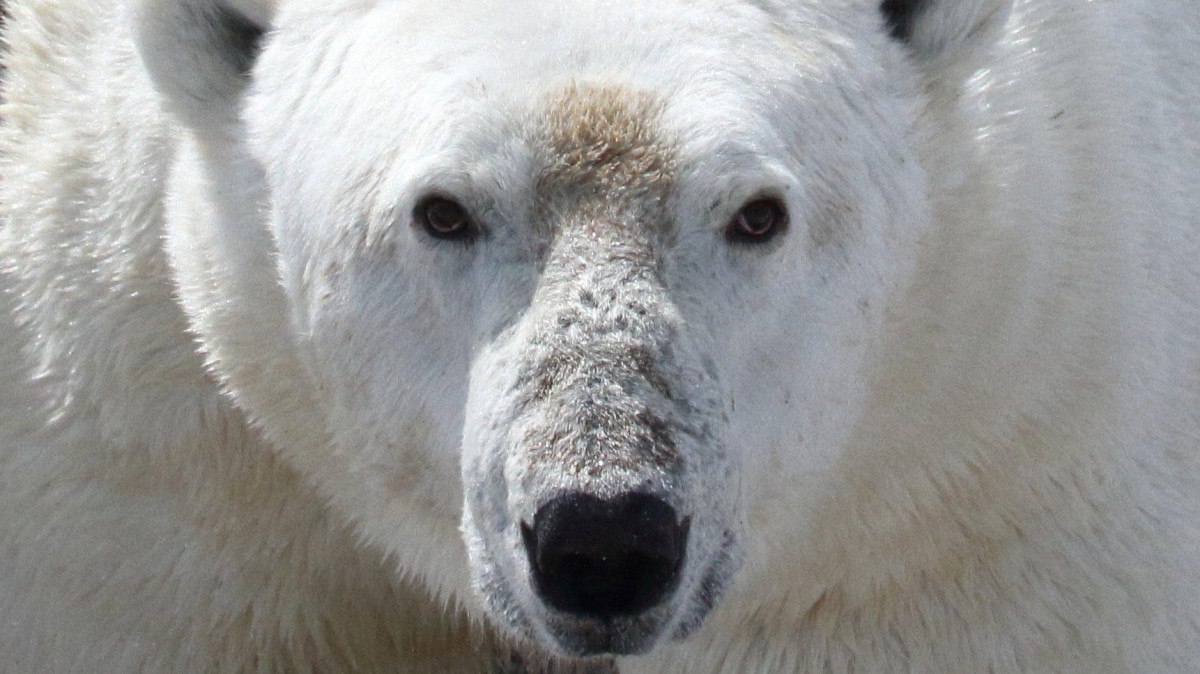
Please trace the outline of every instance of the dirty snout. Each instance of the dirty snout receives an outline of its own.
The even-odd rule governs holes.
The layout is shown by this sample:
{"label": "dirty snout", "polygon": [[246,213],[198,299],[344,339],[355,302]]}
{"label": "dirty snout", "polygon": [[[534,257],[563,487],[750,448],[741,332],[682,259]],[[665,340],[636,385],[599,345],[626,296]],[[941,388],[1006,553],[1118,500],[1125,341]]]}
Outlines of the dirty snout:
{"label": "dirty snout", "polygon": [[735,566],[737,531],[730,484],[734,469],[722,438],[723,415],[715,374],[698,365],[702,360],[660,278],[649,243],[583,227],[560,238],[527,315],[485,352],[474,367],[466,443],[470,456],[463,466],[468,493],[464,527],[478,590],[497,622],[560,653],[572,656],[645,652],[665,636],[684,636],[702,620]]}

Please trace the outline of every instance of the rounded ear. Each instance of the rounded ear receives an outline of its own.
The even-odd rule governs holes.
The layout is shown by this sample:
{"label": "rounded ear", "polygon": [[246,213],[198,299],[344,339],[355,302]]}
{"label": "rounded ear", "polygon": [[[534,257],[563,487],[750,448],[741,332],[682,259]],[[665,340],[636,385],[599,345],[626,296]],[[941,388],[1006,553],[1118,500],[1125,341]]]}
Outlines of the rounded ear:
{"label": "rounded ear", "polygon": [[220,126],[236,120],[237,108],[275,10],[276,0],[136,0],[134,13],[135,29],[139,50],[155,84],[173,110],[191,124]]}
{"label": "rounded ear", "polygon": [[881,9],[893,37],[907,44],[916,57],[931,66],[948,65],[963,58],[976,48],[991,41],[998,35],[1010,12],[1013,0],[882,0]]}

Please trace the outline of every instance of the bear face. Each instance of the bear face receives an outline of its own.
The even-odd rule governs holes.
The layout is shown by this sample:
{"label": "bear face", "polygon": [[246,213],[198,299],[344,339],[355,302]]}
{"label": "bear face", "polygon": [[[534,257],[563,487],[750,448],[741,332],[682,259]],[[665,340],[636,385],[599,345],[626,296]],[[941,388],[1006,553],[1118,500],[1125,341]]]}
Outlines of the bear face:
{"label": "bear face", "polygon": [[[676,2],[640,6],[574,3],[517,9],[478,2],[434,9],[400,3],[293,3],[281,8],[256,64],[224,113],[190,93],[175,100],[192,129],[173,178],[168,226],[179,291],[215,372],[290,461],[373,543],[394,554],[401,568],[443,596],[480,604],[500,629],[568,656],[642,652],[696,629],[747,557],[762,564],[777,541],[795,541],[824,494],[835,488],[840,442],[850,433],[870,386],[864,374],[890,302],[905,284],[919,235],[930,220],[925,181],[910,132],[918,98],[917,81],[873,3],[796,3],[767,8]],[[630,577],[637,591],[593,596],[579,586],[615,574]],[[605,540],[580,541],[579,527]]]}

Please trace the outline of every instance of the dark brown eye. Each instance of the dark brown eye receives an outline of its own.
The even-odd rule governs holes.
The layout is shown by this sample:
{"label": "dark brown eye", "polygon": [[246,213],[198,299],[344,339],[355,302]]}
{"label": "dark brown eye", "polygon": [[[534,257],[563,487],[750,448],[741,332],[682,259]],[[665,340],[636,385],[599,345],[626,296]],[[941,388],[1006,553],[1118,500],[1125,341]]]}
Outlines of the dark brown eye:
{"label": "dark brown eye", "polygon": [[758,243],[765,242],[786,228],[788,218],[786,210],[782,203],[773,198],[760,198],[747,203],[735,216],[728,229],[728,238],[733,241],[749,243]]}
{"label": "dark brown eye", "polygon": [[474,234],[474,228],[468,213],[464,207],[455,201],[444,197],[429,197],[419,202],[414,211],[414,220],[428,235],[442,239],[470,239]]}

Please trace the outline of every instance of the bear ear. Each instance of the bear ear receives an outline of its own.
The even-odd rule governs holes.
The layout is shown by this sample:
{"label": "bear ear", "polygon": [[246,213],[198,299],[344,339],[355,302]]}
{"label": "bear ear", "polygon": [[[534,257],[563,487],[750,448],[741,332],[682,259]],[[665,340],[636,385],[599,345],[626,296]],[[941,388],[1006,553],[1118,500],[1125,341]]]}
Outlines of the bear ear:
{"label": "bear ear", "polygon": [[947,64],[962,57],[973,49],[994,39],[1009,15],[1013,0],[882,0],[880,6],[892,37],[906,44],[919,59],[932,64]]}
{"label": "bear ear", "polygon": [[238,104],[249,82],[249,76],[275,13],[276,0],[137,0],[134,4],[135,32],[139,50],[155,85],[167,100],[169,105],[188,122],[199,125],[220,124],[236,121]]}

